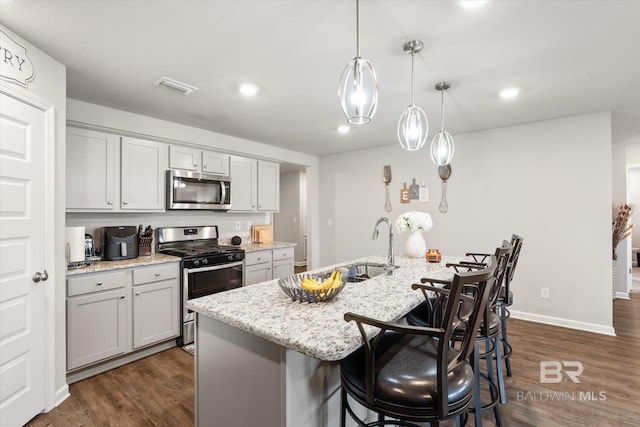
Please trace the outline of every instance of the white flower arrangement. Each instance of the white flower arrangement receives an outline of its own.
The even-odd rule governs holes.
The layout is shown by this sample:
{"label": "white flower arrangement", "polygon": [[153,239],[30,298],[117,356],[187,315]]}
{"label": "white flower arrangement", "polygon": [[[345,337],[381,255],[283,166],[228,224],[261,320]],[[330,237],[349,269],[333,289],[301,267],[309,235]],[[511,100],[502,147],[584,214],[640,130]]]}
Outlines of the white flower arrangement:
{"label": "white flower arrangement", "polygon": [[411,231],[429,231],[433,225],[432,219],[429,213],[414,211],[409,211],[399,216],[395,222],[395,229],[399,232],[403,232],[408,229]]}

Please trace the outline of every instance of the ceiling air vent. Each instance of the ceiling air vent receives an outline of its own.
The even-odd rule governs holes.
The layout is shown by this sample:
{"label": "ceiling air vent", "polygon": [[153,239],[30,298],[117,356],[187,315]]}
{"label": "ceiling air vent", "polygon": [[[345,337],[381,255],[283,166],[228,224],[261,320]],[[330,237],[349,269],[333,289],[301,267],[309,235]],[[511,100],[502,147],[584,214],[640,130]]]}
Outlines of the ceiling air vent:
{"label": "ceiling air vent", "polygon": [[154,86],[155,85],[178,92],[184,95],[190,94],[198,89],[197,87],[186,84],[173,79],[163,76],[154,82]]}

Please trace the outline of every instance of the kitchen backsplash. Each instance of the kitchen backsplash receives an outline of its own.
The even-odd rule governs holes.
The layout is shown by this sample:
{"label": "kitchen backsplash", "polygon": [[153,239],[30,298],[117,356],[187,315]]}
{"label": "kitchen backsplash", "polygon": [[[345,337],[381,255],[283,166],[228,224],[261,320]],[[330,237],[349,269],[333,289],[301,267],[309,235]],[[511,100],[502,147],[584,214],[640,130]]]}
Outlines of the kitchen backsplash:
{"label": "kitchen backsplash", "polygon": [[[85,226],[85,232],[92,235],[96,241],[96,246],[100,247],[100,228],[104,226],[111,226],[132,225],[136,227],[140,224],[149,225],[155,229],[162,227],[217,225],[219,230],[221,242],[226,242],[236,235],[240,236],[244,242],[250,241],[251,225],[272,224],[272,213],[266,213],[228,213],[189,211],[170,211],[172,212],[151,213],[66,213],[66,226]],[[236,223],[240,223],[240,231],[236,230]],[[155,251],[156,242],[154,238],[153,249]]]}

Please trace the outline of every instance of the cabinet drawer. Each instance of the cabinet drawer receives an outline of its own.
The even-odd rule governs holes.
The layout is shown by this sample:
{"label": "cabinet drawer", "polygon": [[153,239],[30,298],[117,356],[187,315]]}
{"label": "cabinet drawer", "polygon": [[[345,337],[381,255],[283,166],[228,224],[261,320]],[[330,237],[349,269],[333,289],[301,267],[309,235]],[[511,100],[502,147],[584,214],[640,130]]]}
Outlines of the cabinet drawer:
{"label": "cabinet drawer", "polygon": [[245,263],[247,266],[264,263],[272,263],[272,251],[268,250],[269,251],[259,251],[249,252],[245,253]]}
{"label": "cabinet drawer", "polygon": [[179,269],[177,263],[172,263],[168,264],[162,264],[141,268],[133,269],[133,284],[136,285],[160,281],[177,278]]}
{"label": "cabinet drawer", "polygon": [[126,271],[118,271],[116,272],[99,274],[67,279],[67,295],[72,296],[85,294],[100,291],[124,287],[126,284]]}
{"label": "cabinet drawer", "polygon": [[274,249],[273,252],[273,261],[275,262],[280,260],[289,259],[293,259],[294,255],[294,248],[292,247],[285,247],[287,248]]}

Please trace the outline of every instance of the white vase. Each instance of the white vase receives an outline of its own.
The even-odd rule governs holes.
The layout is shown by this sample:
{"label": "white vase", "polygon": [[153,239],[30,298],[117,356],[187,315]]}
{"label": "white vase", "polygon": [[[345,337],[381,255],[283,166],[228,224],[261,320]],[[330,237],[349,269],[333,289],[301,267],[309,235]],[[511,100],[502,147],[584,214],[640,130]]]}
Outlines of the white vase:
{"label": "white vase", "polygon": [[416,258],[424,258],[427,250],[426,243],[421,231],[417,230],[416,231],[412,231],[407,239],[405,247],[405,255],[409,257]]}

